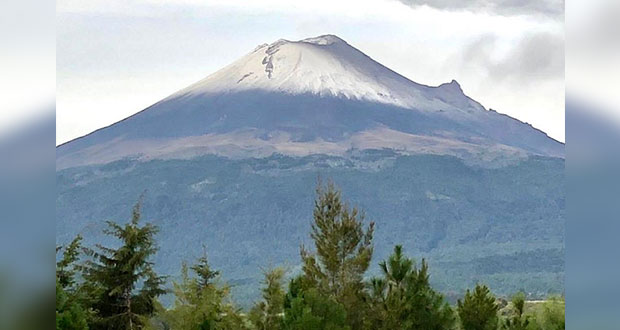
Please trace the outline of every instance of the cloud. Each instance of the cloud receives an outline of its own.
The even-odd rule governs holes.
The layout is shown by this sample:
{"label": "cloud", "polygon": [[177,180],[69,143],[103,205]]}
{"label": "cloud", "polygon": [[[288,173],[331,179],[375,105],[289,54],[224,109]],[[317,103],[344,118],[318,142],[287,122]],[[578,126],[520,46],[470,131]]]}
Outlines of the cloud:
{"label": "cloud", "polygon": [[464,44],[447,58],[442,67],[442,72],[451,72],[461,84],[466,94],[487,107],[529,123],[561,141],[565,141],[564,122],[564,33],[543,31],[527,31],[516,39],[492,33],[482,35]]}
{"label": "cloud", "polygon": [[505,16],[522,15],[545,16],[555,18],[561,18],[564,14],[564,0],[398,0],[407,5],[414,7],[426,6],[441,10],[454,11],[486,12]]}
{"label": "cloud", "polygon": [[562,36],[545,32],[525,34],[512,48],[502,54],[498,55],[499,42],[497,37],[493,35],[485,35],[465,46],[460,54],[463,67],[483,73],[491,80],[498,82],[508,81],[518,83],[548,80],[563,79],[565,63],[564,58],[564,41]]}

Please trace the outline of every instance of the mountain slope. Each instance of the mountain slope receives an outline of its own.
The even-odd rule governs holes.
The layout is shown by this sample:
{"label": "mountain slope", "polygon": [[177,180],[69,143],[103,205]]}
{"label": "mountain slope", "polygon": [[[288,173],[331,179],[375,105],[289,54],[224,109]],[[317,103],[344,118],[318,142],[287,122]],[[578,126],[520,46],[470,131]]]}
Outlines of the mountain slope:
{"label": "mountain slope", "polygon": [[343,155],[347,150],[386,148],[397,149],[408,154],[430,153],[487,159],[522,158],[529,154],[563,157],[563,145],[530,126],[512,118],[487,110],[466,96],[456,81],[435,87],[429,87],[413,82],[381,65],[335,36],[328,35],[295,42],[280,40],[269,45],[263,45],[225,68],[120,122],[60,146],[57,151],[59,169],[82,165],[103,163],[128,157],[145,159],[162,158],[185,158],[205,154],[215,154],[238,158],[270,155],[274,153],[301,155],[312,153]]}
{"label": "mountain slope", "polygon": [[333,179],[342,189],[344,198],[365,211],[367,221],[375,221],[375,250],[370,272],[379,272],[377,263],[388,256],[395,244],[401,244],[418,260],[424,257],[431,263],[431,282],[445,293],[458,294],[480,282],[489,284],[496,294],[509,295],[521,289],[543,299],[548,292],[563,293],[565,204],[564,183],[564,163],[563,159],[534,156],[515,164],[493,169],[467,165],[454,156],[422,155],[404,156],[389,150],[377,151],[368,150],[343,157],[320,155],[298,157],[275,155],[263,158],[233,159],[210,155],[182,160],[122,160],[106,164],[66,169],[57,172],[57,241],[65,244],[80,232],[88,246],[95,243],[114,244],[102,234],[106,220],[129,221],[132,204],[144,193],[143,218],[161,228],[157,241],[160,248],[155,260],[157,271],[173,276],[178,275],[182,261],[192,261],[201,256],[205,244],[212,264],[233,287],[234,296],[247,307],[260,296],[261,268],[283,266],[292,273],[300,271],[299,245],[313,246],[310,237],[314,191],[318,177]]}

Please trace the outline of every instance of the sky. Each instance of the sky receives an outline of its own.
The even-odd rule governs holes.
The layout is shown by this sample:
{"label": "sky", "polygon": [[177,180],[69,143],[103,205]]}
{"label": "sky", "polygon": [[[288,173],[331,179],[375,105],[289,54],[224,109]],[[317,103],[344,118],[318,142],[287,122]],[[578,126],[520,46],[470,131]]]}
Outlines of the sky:
{"label": "sky", "polygon": [[257,45],[281,39],[297,40],[324,34],[335,34],[382,64],[416,82],[434,86],[457,79],[466,94],[486,107],[527,122],[558,140],[565,141],[564,120],[564,0],[310,0],[263,0],[259,1],[225,0],[58,0],[56,24],[56,111],[57,145],[121,120],[214,72],[253,50]]}

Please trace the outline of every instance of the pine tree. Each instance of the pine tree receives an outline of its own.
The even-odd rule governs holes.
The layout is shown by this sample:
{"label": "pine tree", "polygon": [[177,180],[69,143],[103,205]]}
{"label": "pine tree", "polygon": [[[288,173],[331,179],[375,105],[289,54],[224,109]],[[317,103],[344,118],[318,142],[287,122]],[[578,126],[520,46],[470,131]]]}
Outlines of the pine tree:
{"label": "pine tree", "polygon": [[414,268],[411,278],[408,282],[407,291],[407,296],[409,316],[412,322],[411,329],[426,330],[438,330],[453,329],[455,322],[455,317],[454,312],[448,303],[445,301],[443,296],[432,288],[430,284],[428,270],[428,265],[423,258],[420,269]]}
{"label": "pine tree", "polygon": [[394,247],[394,253],[389,257],[387,261],[383,261],[379,264],[387,284],[386,301],[386,305],[388,312],[386,321],[388,328],[393,328],[401,324],[405,329],[410,321],[406,319],[407,303],[407,297],[406,293],[407,283],[411,278],[413,270],[413,261],[402,254],[402,246],[398,245]]}
{"label": "pine tree", "polygon": [[[158,276],[153,269],[153,263],[149,260],[157,251],[154,237],[158,230],[154,225],[148,223],[143,226],[139,224],[141,202],[139,201],[133,208],[131,221],[123,226],[111,221],[107,222],[108,228],[103,232],[118,239],[122,244],[117,249],[97,245],[97,251],[90,249],[86,249],[87,255],[93,258],[86,263],[84,275],[91,295],[92,307],[97,313],[95,322],[90,328],[97,329],[142,329],[154,311],[154,305],[153,300],[166,292],[163,288],[164,277]],[[142,284],[141,288],[136,292],[138,284]]]}
{"label": "pine tree", "polygon": [[[80,234],[64,249],[62,258],[57,262],[56,267],[56,277],[60,285],[63,289],[72,288],[75,283],[75,278],[76,270],[75,263],[78,259],[81,247],[82,236]],[[57,253],[63,248],[61,247],[57,247],[56,250]]]}
{"label": "pine tree", "polygon": [[495,298],[490,291],[488,287],[478,284],[473,291],[467,290],[464,299],[457,302],[457,309],[463,330],[493,330],[497,329],[498,323],[498,318],[497,313],[499,309]]}
{"label": "pine tree", "polygon": [[352,329],[347,324],[346,312],[344,306],[333,299],[322,294],[314,287],[312,287],[305,277],[300,276],[291,280],[289,284],[289,289],[286,295],[284,305],[285,307],[284,312],[283,329],[290,330],[314,330],[318,329],[341,330],[347,330]]}
{"label": "pine tree", "polygon": [[[173,282],[175,299],[173,308],[165,312],[163,316],[163,322],[166,327],[177,330],[208,330],[217,329],[236,330],[245,328],[243,320],[234,306],[228,301],[230,293],[229,286],[218,286],[215,282],[219,272],[211,270],[206,255],[199,259],[196,265],[189,267],[183,262],[181,273],[181,282]],[[195,278],[189,275],[190,269],[196,274]]]}
{"label": "pine tree", "polygon": [[56,330],[88,330],[87,314],[83,307],[67,293],[60,283],[58,277],[56,280]]}
{"label": "pine tree", "polygon": [[316,255],[312,254],[302,246],[301,253],[305,277],[316,287],[319,293],[333,299],[345,307],[349,323],[353,329],[361,329],[365,305],[363,276],[369,266],[373,251],[372,241],[374,226],[372,221],[364,232],[363,224],[364,216],[355,208],[351,209],[342,202],[340,193],[330,181],[325,188],[319,183],[317,190],[317,196],[313,213],[314,219],[311,235],[314,241],[316,249]]}
{"label": "pine tree", "polygon": [[[89,314],[85,308],[81,304],[82,299],[81,295],[80,288],[76,283],[76,274],[79,267],[76,264],[79,258],[82,237],[79,234],[69,245],[65,247],[61,258],[56,265],[56,330],[83,330],[88,329],[88,320]],[[63,250],[63,247],[57,247],[56,252]]]}
{"label": "pine tree", "polygon": [[370,303],[372,310],[367,319],[366,327],[370,329],[417,329],[432,330],[451,329],[454,324],[454,316],[450,307],[440,294],[433,290],[430,285],[427,264],[423,259],[419,270],[415,265],[414,261],[403,254],[402,246],[397,245],[388,259],[379,264],[383,274],[383,278],[372,278],[368,285],[369,289]]}
{"label": "pine tree", "polygon": [[282,283],[284,275],[284,270],[281,268],[276,268],[264,273],[265,280],[264,278],[262,293],[263,300],[255,305],[250,312],[250,318],[256,329],[263,330],[278,330],[282,328],[285,293],[282,287]]}
{"label": "pine tree", "polygon": [[388,285],[385,279],[378,277],[373,277],[367,284],[369,291],[368,297],[369,309],[364,321],[364,328],[367,329],[378,330],[387,328],[388,318],[388,312],[387,289]]}
{"label": "pine tree", "polygon": [[197,276],[198,291],[200,292],[205,288],[212,284],[215,279],[220,275],[219,271],[212,270],[208,262],[208,259],[206,253],[206,249],[203,245],[203,256],[199,258],[197,263],[191,267],[191,270],[194,271]]}

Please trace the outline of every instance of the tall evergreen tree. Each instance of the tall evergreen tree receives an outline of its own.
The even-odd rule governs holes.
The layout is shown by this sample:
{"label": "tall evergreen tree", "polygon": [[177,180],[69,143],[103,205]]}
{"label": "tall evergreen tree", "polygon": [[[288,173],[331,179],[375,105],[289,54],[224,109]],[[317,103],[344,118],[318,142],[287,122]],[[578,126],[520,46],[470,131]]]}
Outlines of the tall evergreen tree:
{"label": "tall evergreen tree", "polygon": [[[97,313],[95,322],[91,325],[91,329],[142,329],[146,323],[146,319],[154,313],[154,304],[152,300],[166,292],[163,288],[164,277],[158,276],[153,269],[153,263],[149,260],[157,251],[154,237],[158,230],[156,226],[148,223],[141,227],[139,222],[141,215],[141,200],[133,208],[131,221],[123,226],[111,221],[107,222],[108,228],[103,232],[116,238],[121,242],[121,246],[116,249],[97,245],[97,250],[86,249],[87,254],[93,259],[87,261],[84,274],[92,299],[92,307]],[[136,290],[141,283],[141,288]]]}
{"label": "tall evergreen tree", "polygon": [[290,330],[314,330],[318,329],[341,330],[350,330],[351,328],[347,323],[346,312],[344,306],[336,301],[332,298],[322,294],[302,275],[291,280],[289,284],[289,289],[285,297],[284,312],[283,329]]}
{"label": "tall evergreen tree", "polygon": [[320,182],[316,191],[317,195],[313,213],[314,219],[311,235],[314,241],[316,249],[316,254],[312,254],[302,246],[301,253],[304,274],[309,281],[315,285],[320,294],[334,299],[345,307],[349,323],[353,329],[361,329],[365,305],[363,276],[369,266],[373,251],[372,241],[374,226],[372,221],[364,231],[363,224],[364,216],[355,208],[350,209],[341,199],[341,193],[330,181],[325,188]]}
{"label": "tall evergreen tree", "polygon": [[388,259],[379,263],[383,274],[383,278],[372,278],[368,285],[369,289],[370,303],[372,310],[368,315],[366,325],[367,329],[415,329],[434,330],[451,329],[454,324],[454,316],[450,307],[440,294],[432,289],[429,282],[428,267],[424,259],[419,270],[415,265],[414,261],[403,254],[401,245],[397,245]]}
{"label": "tall evergreen tree", "polygon": [[[212,330],[216,329],[237,330],[245,328],[243,320],[236,309],[229,300],[230,291],[228,286],[218,286],[215,282],[219,272],[212,270],[205,255],[199,259],[197,264],[191,267],[183,262],[181,282],[173,282],[175,299],[173,308],[165,312],[163,318],[164,325],[170,329],[181,330]],[[195,278],[189,275],[190,269],[196,274]]]}
{"label": "tall evergreen tree", "polygon": [[467,290],[464,299],[457,302],[457,309],[463,330],[495,330],[498,326],[498,317],[497,315],[499,307],[494,296],[486,286],[477,284],[473,292]]}
{"label": "tall evergreen tree", "polygon": [[425,330],[441,330],[452,329],[456,323],[454,312],[448,303],[445,301],[443,296],[432,288],[430,284],[428,270],[428,265],[423,258],[420,269],[414,268],[411,279],[407,284],[407,297],[409,313],[412,325],[410,329]]}
{"label": "tall evergreen tree", "polygon": [[263,300],[255,305],[250,312],[250,319],[257,330],[278,330],[282,328],[283,322],[283,313],[285,293],[282,287],[282,283],[284,275],[284,270],[281,268],[275,268],[264,273],[265,280],[264,278],[262,293]]}

